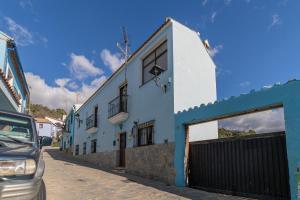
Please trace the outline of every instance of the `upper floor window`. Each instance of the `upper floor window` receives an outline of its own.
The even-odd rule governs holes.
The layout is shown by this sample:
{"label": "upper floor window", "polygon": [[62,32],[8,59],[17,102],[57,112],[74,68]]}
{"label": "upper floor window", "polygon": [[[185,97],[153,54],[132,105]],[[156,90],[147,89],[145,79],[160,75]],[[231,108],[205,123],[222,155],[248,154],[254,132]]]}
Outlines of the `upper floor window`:
{"label": "upper floor window", "polygon": [[165,41],[161,44],[148,55],[143,59],[143,73],[142,78],[143,84],[154,78],[154,75],[150,73],[150,70],[156,65],[165,70],[167,70],[168,61],[167,60],[167,41]]}
{"label": "upper floor window", "polygon": [[98,126],[98,106],[96,106],[95,105],[94,110],[93,114],[92,114],[86,118],[86,130],[90,129],[91,128],[97,128]]}

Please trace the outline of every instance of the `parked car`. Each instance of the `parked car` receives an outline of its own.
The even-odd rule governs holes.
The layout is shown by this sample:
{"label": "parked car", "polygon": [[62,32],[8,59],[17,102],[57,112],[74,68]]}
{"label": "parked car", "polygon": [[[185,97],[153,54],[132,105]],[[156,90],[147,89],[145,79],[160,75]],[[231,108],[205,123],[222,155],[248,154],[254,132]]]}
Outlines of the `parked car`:
{"label": "parked car", "polygon": [[39,142],[42,143],[42,146],[51,146],[53,139],[51,137],[45,136],[38,136]]}
{"label": "parked car", "polygon": [[11,200],[15,199],[30,200],[42,200],[46,199],[46,192],[44,183],[42,178],[43,176],[45,166],[41,151],[42,144],[39,143],[34,120],[31,116],[18,113],[13,113],[0,110],[0,199],[7,199]]}

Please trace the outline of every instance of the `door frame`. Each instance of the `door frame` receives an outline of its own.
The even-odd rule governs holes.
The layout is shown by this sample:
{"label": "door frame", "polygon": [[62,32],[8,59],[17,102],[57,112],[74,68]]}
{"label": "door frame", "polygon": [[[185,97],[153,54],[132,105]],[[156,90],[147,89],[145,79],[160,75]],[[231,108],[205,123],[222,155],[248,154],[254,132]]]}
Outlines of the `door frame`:
{"label": "door frame", "polygon": [[[121,167],[125,167],[126,165],[126,151],[127,139],[126,135],[127,136],[126,132],[121,132],[119,135],[119,157],[118,162],[119,160],[118,166]],[[124,146],[126,147],[122,148],[122,145],[121,138],[124,137],[124,144],[125,142]],[[122,154],[121,152],[122,150]]]}

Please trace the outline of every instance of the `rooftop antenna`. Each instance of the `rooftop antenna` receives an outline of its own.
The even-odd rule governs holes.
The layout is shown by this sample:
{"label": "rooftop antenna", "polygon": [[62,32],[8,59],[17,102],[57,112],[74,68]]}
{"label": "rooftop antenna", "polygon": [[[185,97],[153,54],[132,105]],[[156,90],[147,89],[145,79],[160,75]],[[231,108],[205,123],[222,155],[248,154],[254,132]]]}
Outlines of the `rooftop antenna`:
{"label": "rooftop antenna", "polygon": [[[122,30],[123,42],[121,43],[117,42],[117,48],[121,51],[122,55],[122,56],[125,60],[125,64],[127,64],[127,61],[129,57],[129,50],[130,52],[129,46],[130,46],[128,37],[127,30],[125,26],[122,26]],[[126,78],[127,68],[125,68],[125,80],[127,80]]]}

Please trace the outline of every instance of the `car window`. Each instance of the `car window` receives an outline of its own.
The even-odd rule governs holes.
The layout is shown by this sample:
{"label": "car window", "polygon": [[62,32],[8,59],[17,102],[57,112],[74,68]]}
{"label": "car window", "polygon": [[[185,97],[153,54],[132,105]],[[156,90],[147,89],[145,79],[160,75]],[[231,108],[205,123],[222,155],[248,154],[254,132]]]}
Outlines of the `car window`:
{"label": "car window", "polygon": [[31,121],[29,118],[0,113],[0,138],[2,137],[4,138],[8,136],[9,137],[28,142],[32,142],[34,139],[33,134],[33,130]]}

